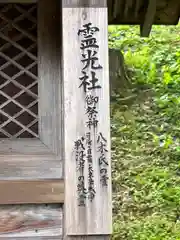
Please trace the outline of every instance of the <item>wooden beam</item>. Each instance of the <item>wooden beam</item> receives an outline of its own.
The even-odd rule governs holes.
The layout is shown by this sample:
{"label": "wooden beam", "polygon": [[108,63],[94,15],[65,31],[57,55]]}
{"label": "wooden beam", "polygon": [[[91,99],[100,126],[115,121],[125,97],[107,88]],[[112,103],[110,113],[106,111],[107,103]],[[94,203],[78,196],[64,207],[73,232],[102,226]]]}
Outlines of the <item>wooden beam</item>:
{"label": "wooden beam", "polygon": [[10,154],[6,155],[6,151],[3,155],[1,152],[0,159],[0,180],[30,180],[55,179],[59,179],[63,178],[63,162],[58,159],[60,158],[53,155],[43,154],[39,155],[21,154]]}
{"label": "wooden beam", "polygon": [[[63,240],[63,237],[61,236],[45,236],[41,237],[25,237],[26,240]],[[25,238],[23,237],[13,237],[13,240],[22,240]],[[2,238],[5,240],[12,240],[12,237],[4,237],[6,238]]]}
{"label": "wooden beam", "polygon": [[97,1],[63,0],[62,18],[63,56],[63,61],[64,103],[65,155],[65,237],[68,239],[98,239],[108,239],[112,231],[112,214],[111,191],[111,171],[110,148],[110,123],[109,100],[109,75],[108,52],[108,14],[105,0]]}
{"label": "wooden beam", "polygon": [[55,239],[62,239],[63,215],[62,206],[59,204],[29,204],[23,205],[0,205],[0,239],[5,239],[5,240],[9,239],[14,240],[21,239],[29,239],[33,240],[37,239],[41,240],[48,239],[48,240]]}
{"label": "wooden beam", "polygon": [[0,180],[0,191],[1,195],[0,200],[0,204],[24,204],[37,203],[35,204],[42,203],[63,203],[64,201],[64,181],[62,180],[39,180],[35,181],[35,180],[30,181],[26,180],[18,180],[20,181],[14,180]]}
{"label": "wooden beam", "polygon": [[142,37],[148,37],[150,33],[154,20],[154,19],[156,12],[156,0],[149,0],[147,11],[145,16],[144,23],[140,25],[140,33]]}
{"label": "wooden beam", "polygon": [[66,238],[66,239],[71,240],[110,240],[111,238],[109,235],[105,236],[96,235],[92,236],[71,236],[70,238]]}
{"label": "wooden beam", "polygon": [[22,4],[26,4],[29,3],[27,4],[33,3],[37,3],[38,0],[0,0],[0,3],[18,3],[16,4],[20,3]]}
{"label": "wooden beam", "polygon": [[107,1],[105,0],[62,0],[62,7],[65,8],[69,8],[67,7],[74,8],[95,8],[93,7],[100,8],[107,7]]}
{"label": "wooden beam", "polygon": [[41,140],[53,153],[61,158],[61,153],[63,150],[63,141],[62,137],[63,131],[61,119],[62,117],[62,87],[60,67],[61,54],[60,49],[61,45],[60,41],[61,41],[59,24],[60,18],[60,0],[53,0],[50,4],[50,0],[39,0],[38,3],[38,69],[38,109],[39,119],[38,117],[39,127],[39,135]]}

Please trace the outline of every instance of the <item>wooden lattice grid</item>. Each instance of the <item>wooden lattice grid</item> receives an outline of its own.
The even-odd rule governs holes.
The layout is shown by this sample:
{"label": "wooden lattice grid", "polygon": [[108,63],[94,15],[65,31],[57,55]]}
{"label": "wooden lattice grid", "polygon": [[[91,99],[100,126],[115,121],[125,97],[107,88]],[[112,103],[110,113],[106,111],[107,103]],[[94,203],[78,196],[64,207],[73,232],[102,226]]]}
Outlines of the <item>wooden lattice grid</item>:
{"label": "wooden lattice grid", "polygon": [[0,4],[0,138],[27,138],[38,137],[38,85],[37,62],[37,9],[36,4]]}

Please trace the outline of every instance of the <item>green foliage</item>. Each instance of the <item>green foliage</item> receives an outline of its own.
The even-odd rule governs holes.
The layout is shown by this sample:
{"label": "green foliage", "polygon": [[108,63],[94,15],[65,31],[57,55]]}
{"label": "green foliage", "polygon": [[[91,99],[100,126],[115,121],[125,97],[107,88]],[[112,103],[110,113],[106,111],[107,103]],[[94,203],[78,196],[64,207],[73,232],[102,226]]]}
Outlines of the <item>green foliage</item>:
{"label": "green foliage", "polygon": [[180,33],[180,24],[176,26],[157,26],[153,27],[152,32],[149,38],[139,38],[139,28],[135,26],[113,26],[109,27],[109,47],[119,49],[124,55],[126,65],[131,73],[131,80],[143,93],[145,85],[147,93],[141,101],[134,101],[132,105],[122,105],[120,98],[121,93],[116,93],[111,104],[112,157],[113,185],[113,194],[114,229],[113,240],[180,240]]}

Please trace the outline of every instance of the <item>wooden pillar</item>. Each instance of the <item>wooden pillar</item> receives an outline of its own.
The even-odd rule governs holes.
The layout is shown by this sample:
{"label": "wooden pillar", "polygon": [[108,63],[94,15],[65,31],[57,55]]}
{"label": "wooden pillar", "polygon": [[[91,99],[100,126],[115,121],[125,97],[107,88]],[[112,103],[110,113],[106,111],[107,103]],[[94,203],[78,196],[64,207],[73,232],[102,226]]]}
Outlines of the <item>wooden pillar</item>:
{"label": "wooden pillar", "polygon": [[111,189],[111,171],[110,148],[110,122],[109,99],[109,74],[108,51],[108,19],[106,0],[68,0],[63,0],[62,11],[62,24],[63,28],[62,33],[63,66],[64,96],[64,139],[65,143],[64,147],[65,171],[65,225],[64,229],[65,239],[82,240],[102,240],[109,239],[112,231],[112,212]]}

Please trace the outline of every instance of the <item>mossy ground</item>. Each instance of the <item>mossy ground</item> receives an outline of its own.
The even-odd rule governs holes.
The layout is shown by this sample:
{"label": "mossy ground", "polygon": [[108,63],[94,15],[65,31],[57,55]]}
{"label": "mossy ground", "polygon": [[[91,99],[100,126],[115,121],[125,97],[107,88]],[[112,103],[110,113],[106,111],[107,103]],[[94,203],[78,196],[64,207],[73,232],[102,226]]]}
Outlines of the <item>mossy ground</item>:
{"label": "mossy ground", "polygon": [[180,24],[177,26],[157,26],[153,27],[150,38],[139,38],[139,31],[138,27],[126,26],[117,27],[113,26],[109,27],[109,47],[121,50],[125,58],[125,63],[130,72],[131,80],[136,96],[130,104],[122,104],[121,91],[112,93],[111,106],[112,157],[113,189],[113,225],[114,227],[113,240],[180,240]]}

